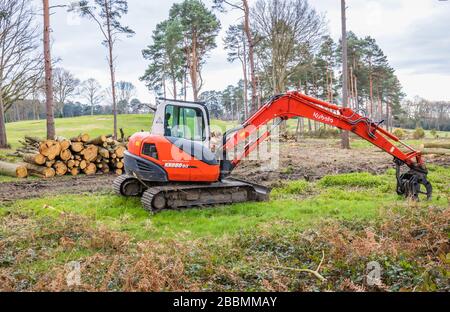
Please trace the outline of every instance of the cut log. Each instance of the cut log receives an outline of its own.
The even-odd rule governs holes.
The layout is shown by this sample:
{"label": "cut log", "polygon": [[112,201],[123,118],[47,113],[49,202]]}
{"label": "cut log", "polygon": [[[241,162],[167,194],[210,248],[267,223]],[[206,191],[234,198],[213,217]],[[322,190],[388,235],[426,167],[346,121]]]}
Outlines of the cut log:
{"label": "cut log", "polygon": [[80,171],[78,167],[73,167],[75,168],[70,169],[70,173],[73,177],[74,176],[78,175]]}
{"label": "cut log", "polygon": [[27,148],[17,148],[17,150],[16,151],[21,153],[24,154],[32,154],[39,153],[39,152],[38,148],[29,147]]}
{"label": "cut log", "polygon": [[104,148],[99,148],[98,152],[101,156],[101,157],[105,158],[109,158],[110,157],[110,153],[109,153],[108,149]]}
{"label": "cut log", "polygon": [[124,153],[126,150],[127,149],[123,146],[119,146],[115,148],[114,153],[115,153],[117,157],[122,158],[124,157]]}
{"label": "cut log", "polygon": [[95,160],[98,154],[98,147],[95,145],[94,145],[90,144],[92,145],[87,145],[80,153],[86,161],[90,162]]}
{"label": "cut log", "polygon": [[61,150],[64,150],[69,148],[71,144],[70,140],[66,139],[67,138],[61,137],[60,136],[56,138],[56,142],[57,140],[60,144],[61,148]]}
{"label": "cut log", "polygon": [[85,133],[83,134],[81,134],[80,137],[82,142],[88,142],[90,138],[89,134]]}
{"label": "cut log", "polygon": [[52,140],[45,140],[40,144],[39,148],[39,152],[50,160],[52,160],[56,158],[60,154],[61,150],[61,146],[59,142]]}
{"label": "cut log", "polygon": [[49,168],[44,166],[40,166],[34,165],[28,163],[24,163],[24,165],[27,169],[32,175],[35,175],[40,177],[49,178],[53,177],[55,175],[55,171],[53,168]]}
{"label": "cut log", "polygon": [[49,168],[50,168],[55,164],[56,160],[54,159],[52,160],[50,160],[46,161],[45,166]]}
{"label": "cut log", "polygon": [[115,167],[118,169],[122,169],[124,167],[124,163],[122,161],[118,161],[115,163]]}
{"label": "cut log", "polygon": [[36,154],[23,154],[23,159],[24,161],[32,164],[41,165],[45,164],[46,160],[46,157],[43,155],[39,153],[34,153]]}
{"label": "cut log", "polygon": [[95,174],[97,170],[97,166],[93,163],[89,163],[83,171],[86,175],[91,175]]}
{"label": "cut log", "polygon": [[57,161],[54,165],[53,167],[55,170],[56,175],[61,176],[66,174],[68,169],[65,163],[61,161]]}
{"label": "cut log", "polygon": [[75,160],[75,164],[74,167],[80,167],[80,162],[81,164],[80,160]]}
{"label": "cut log", "polygon": [[10,163],[2,161],[0,161],[0,174],[3,175],[21,178],[23,178],[27,177],[28,173],[26,166],[22,165],[23,164]]}
{"label": "cut log", "polygon": [[85,133],[86,134],[81,134],[76,137],[71,138],[70,140],[73,142],[84,142],[84,143],[89,141],[89,135]]}
{"label": "cut log", "polygon": [[64,161],[69,161],[67,160],[71,159],[72,155],[71,151],[69,149],[65,149],[60,152],[60,159]]}
{"label": "cut log", "polygon": [[72,160],[67,161],[67,167],[70,169],[74,168],[75,166],[76,168],[75,164],[75,160],[74,160],[70,159]]}
{"label": "cut log", "polygon": [[428,143],[424,143],[423,146],[425,148],[437,148],[450,149],[450,142],[430,142]]}
{"label": "cut log", "polygon": [[81,137],[79,136],[75,137],[70,138],[70,140],[72,143],[73,144],[75,142],[81,142]]}
{"label": "cut log", "polygon": [[81,152],[83,149],[84,148],[84,144],[81,142],[72,142],[71,145],[71,150],[76,153]]}
{"label": "cut log", "polygon": [[88,144],[92,144],[96,145],[103,146],[103,143],[107,142],[107,137],[105,135],[101,135],[91,140],[87,141]]}
{"label": "cut log", "polygon": [[44,141],[44,140],[38,137],[29,136],[25,136],[25,141],[26,141],[30,144],[38,144],[43,141]]}
{"label": "cut log", "polygon": [[79,168],[83,170],[87,167],[87,163],[88,164],[86,160],[80,160],[78,166],[81,167]]}
{"label": "cut log", "polygon": [[123,171],[122,169],[116,169],[115,172],[117,175],[122,175]]}
{"label": "cut log", "polygon": [[109,173],[110,171],[110,170],[109,166],[103,166],[101,169],[102,172],[105,173]]}

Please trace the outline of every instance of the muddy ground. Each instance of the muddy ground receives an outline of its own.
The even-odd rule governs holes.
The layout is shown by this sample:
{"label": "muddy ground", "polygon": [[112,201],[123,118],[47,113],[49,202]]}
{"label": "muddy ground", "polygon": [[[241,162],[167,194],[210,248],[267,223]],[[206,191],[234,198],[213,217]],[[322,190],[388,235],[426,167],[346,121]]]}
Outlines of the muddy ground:
{"label": "muddy ground", "polygon": [[[311,181],[318,179],[326,175],[355,172],[368,172],[376,174],[382,173],[390,168],[394,168],[392,157],[376,148],[340,150],[338,140],[319,140],[309,139],[299,143],[285,142],[280,145],[280,155],[279,164],[274,167],[269,166],[270,160],[266,161],[248,160],[242,162],[240,166],[235,169],[232,176],[242,179],[272,187],[278,185],[284,180],[293,180],[304,179]],[[13,201],[13,200],[46,196],[54,194],[65,194],[70,193],[74,194],[108,192],[112,191],[112,182],[116,176],[110,175],[79,176],[75,177],[68,176],[44,180],[27,180],[15,182],[8,182],[0,183],[0,202]],[[427,157],[427,163],[433,163],[450,167],[450,157]]]}

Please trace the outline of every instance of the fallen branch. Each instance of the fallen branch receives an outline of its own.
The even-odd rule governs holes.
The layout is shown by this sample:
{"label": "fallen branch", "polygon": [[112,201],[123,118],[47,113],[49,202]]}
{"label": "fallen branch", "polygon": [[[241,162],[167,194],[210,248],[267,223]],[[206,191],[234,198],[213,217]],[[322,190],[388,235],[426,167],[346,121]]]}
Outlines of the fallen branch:
{"label": "fallen branch", "polygon": [[282,266],[273,266],[273,268],[277,268],[281,269],[294,271],[299,272],[304,272],[309,273],[313,275],[318,279],[322,281],[326,281],[326,277],[325,279],[319,272],[320,269],[324,260],[324,255],[325,257],[324,251],[322,251],[322,258],[316,270],[306,269],[301,269],[288,267]]}

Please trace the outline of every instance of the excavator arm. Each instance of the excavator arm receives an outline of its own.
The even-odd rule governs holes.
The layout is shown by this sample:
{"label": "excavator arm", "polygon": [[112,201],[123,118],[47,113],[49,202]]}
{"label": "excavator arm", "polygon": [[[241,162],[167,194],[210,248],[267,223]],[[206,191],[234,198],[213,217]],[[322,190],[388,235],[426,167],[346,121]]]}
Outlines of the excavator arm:
{"label": "excavator arm", "polygon": [[[232,159],[227,159],[228,151],[234,150],[241,142],[246,142],[252,134],[258,134],[261,127],[276,119],[275,126],[286,120],[295,117],[303,117],[336,127],[340,129],[352,132],[393,156],[397,171],[397,193],[416,198],[421,193],[425,193],[430,199],[432,190],[431,185],[426,179],[427,171],[424,161],[420,152],[403,142],[399,138],[380,127],[380,123],[375,123],[367,117],[361,115],[349,108],[345,108],[310,97],[295,91],[273,97],[240,126],[225,133],[223,138],[221,168],[221,178],[228,176],[234,168],[262,142],[270,136],[272,129],[266,130],[254,140],[245,144],[243,151]],[[400,174],[401,165],[407,165],[410,170],[406,173]],[[393,143],[398,143],[404,146],[408,152],[404,152]],[[425,186],[425,192],[421,190],[420,185]]]}

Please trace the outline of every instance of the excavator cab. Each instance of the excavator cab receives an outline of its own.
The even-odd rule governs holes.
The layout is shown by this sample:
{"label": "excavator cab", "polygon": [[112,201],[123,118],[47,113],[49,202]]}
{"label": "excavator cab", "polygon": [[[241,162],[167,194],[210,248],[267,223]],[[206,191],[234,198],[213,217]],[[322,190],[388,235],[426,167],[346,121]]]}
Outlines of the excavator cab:
{"label": "excavator cab", "polygon": [[160,101],[155,112],[153,123],[151,130],[151,134],[188,140],[202,145],[206,148],[209,148],[210,140],[210,124],[209,113],[205,105],[200,102],[192,102],[164,99],[160,99]]}
{"label": "excavator cab", "polygon": [[161,99],[155,112],[151,132],[139,132],[130,137],[128,151],[125,156],[125,168],[126,174],[134,176],[147,183],[160,183],[172,181],[195,182],[213,182],[218,180],[219,174],[219,162],[209,148],[210,140],[210,123],[208,110],[203,103]]}

